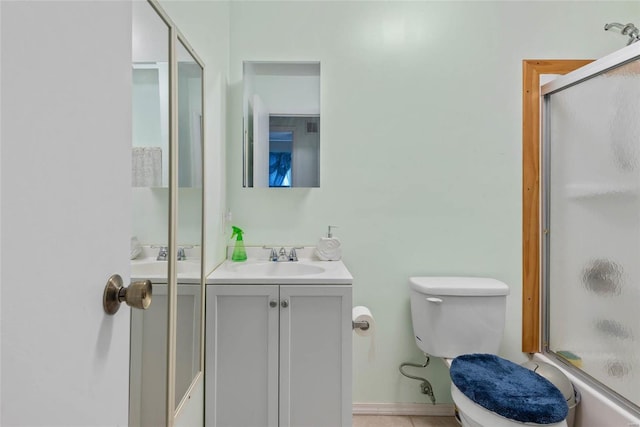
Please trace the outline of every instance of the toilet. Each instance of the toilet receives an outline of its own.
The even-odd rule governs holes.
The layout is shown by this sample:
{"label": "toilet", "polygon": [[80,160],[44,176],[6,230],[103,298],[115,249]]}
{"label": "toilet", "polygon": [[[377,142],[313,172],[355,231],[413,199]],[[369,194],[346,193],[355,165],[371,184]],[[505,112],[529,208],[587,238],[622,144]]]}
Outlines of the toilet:
{"label": "toilet", "polygon": [[502,337],[505,323],[506,301],[509,289],[505,283],[491,278],[459,277],[411,277],[409,281],[412,322],[416,343],[421,350],[429,356],[443,358],[450,369],[452,382],[451,394],[463,427],[500,427],[531,426],[566,427],[567,405],[563,394],[547,379],[526,368],[496,356]]}

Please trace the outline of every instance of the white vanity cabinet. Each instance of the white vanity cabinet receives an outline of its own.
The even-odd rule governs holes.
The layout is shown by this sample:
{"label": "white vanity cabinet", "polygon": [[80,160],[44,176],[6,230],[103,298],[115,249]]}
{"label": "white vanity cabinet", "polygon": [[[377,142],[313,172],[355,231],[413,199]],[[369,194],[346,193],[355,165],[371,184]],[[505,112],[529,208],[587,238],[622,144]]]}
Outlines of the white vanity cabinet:
{"label": "white vanity cabinet", "polygon": [[234,284],[230,285],[208,285],[206,299],[206,328],[205,425],[209,427],[300,427],[304,426],[331,427],[350,426],[352,421],[351,377],[352,333],[351,315],[352,307],[352,285],[290,284],[285,285],[263,284],[254,285]]}

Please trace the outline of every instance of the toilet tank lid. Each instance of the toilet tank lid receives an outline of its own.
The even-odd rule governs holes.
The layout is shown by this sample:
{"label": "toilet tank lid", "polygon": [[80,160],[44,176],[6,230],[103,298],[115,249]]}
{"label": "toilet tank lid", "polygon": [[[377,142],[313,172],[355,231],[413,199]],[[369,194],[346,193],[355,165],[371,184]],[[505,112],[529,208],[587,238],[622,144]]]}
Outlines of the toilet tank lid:
{"label": "toilet tank lid", "polygon": [[498,280],[490,278],[472,277],[409,277],[410,288],[418,292],[431,295],[452,296],[501,296],[509,294],[509,289],[506,284]]}

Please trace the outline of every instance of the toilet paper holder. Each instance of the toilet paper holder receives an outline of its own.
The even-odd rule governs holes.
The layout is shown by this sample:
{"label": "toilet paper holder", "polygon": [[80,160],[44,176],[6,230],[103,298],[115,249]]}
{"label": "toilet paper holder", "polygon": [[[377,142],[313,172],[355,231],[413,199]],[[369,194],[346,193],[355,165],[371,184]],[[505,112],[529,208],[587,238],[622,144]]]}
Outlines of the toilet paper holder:
{"label": "toilet paper holder", "polygon": [[370,325],[368,321],[363,321],[365,320],[361,321],[352,321],[352,329],[359,329],[364,331],[369,329]]}

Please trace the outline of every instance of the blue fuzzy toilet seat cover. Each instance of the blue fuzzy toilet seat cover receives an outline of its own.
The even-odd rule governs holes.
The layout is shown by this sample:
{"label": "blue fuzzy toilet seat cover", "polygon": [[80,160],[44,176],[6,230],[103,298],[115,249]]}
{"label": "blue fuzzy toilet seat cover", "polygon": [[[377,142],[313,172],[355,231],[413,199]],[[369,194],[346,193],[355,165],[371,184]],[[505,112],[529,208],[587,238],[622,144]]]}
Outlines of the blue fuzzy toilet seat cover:
{"label": "blue fuzzy toilet seat cover", "polygon": [[469,354],[457,357],[453,360],[450,370],[451,380],[459,390],[470,399],[481,406],[508,419],[524,422],[542,424],[551,424],[563,421],[568,416],[568,405],[560,390],[544,377],[528,369],[494,355],[486,354]]}

